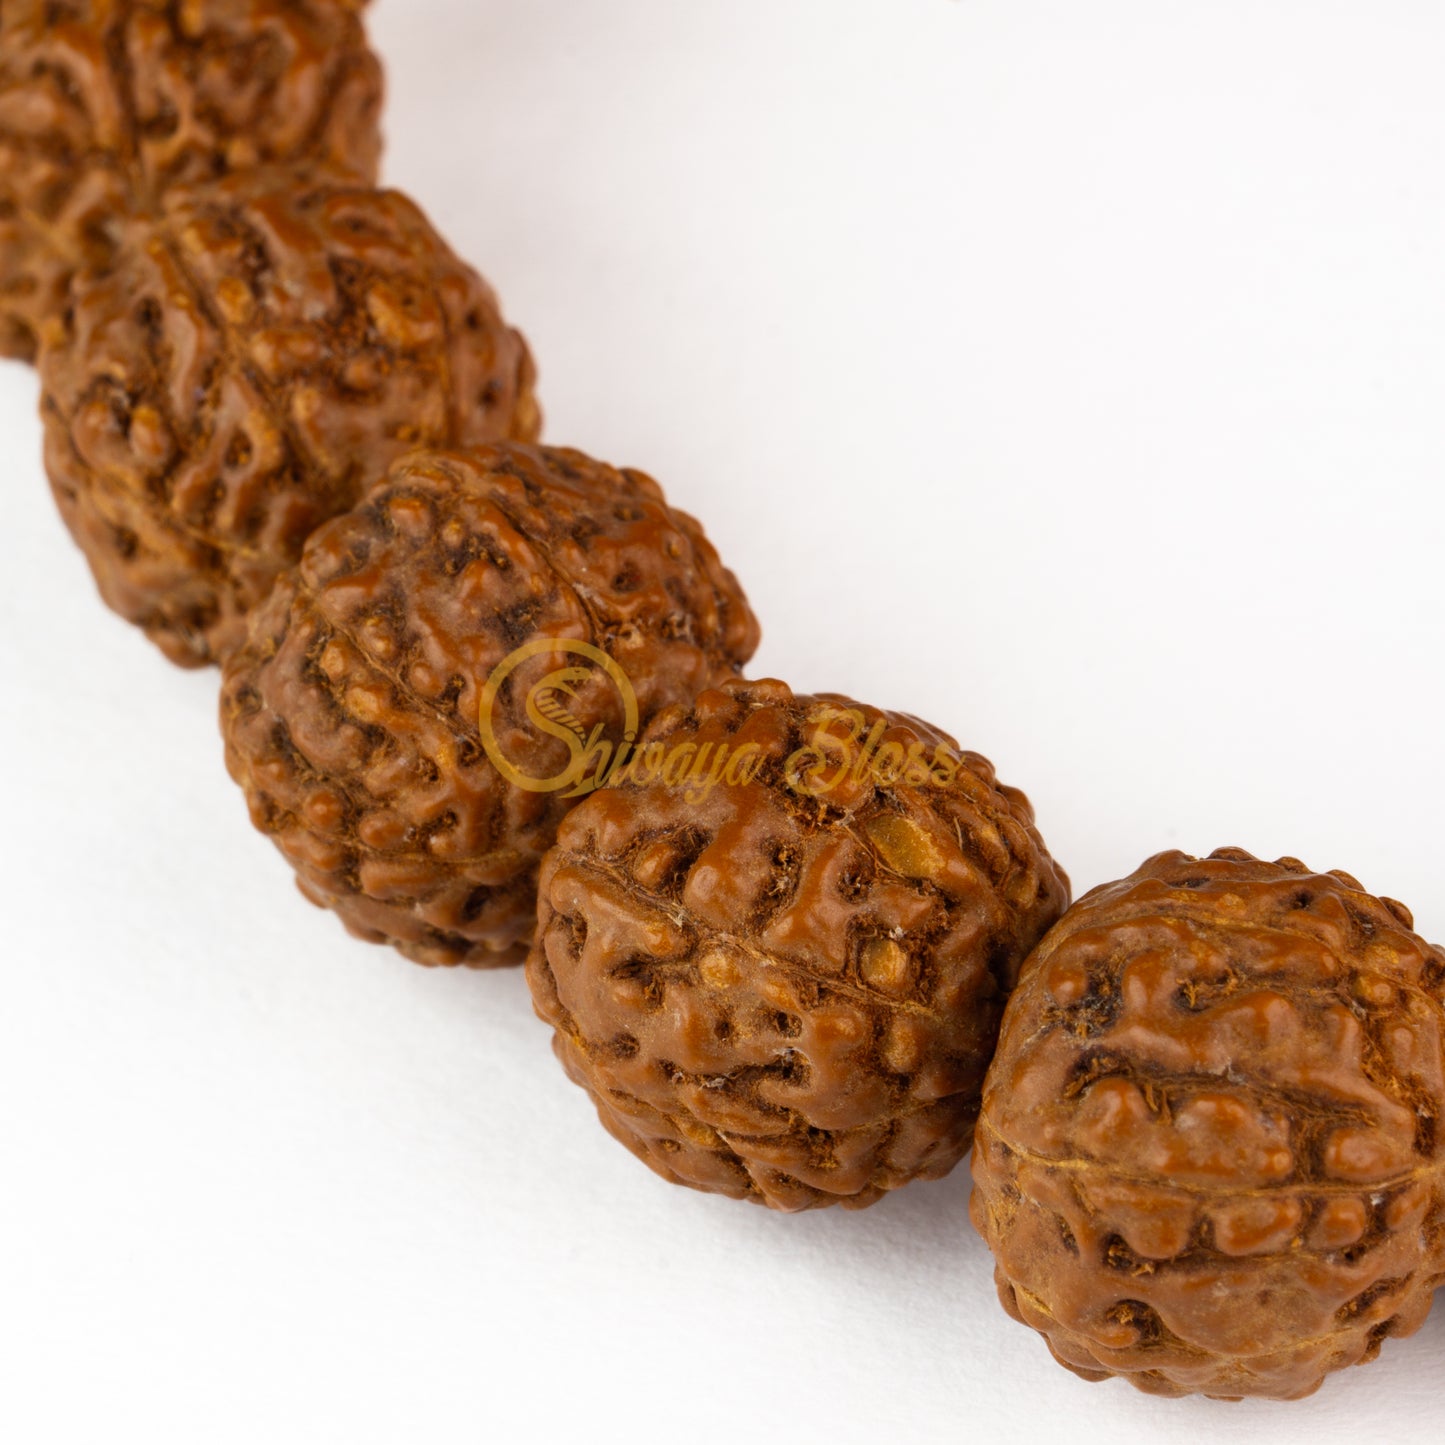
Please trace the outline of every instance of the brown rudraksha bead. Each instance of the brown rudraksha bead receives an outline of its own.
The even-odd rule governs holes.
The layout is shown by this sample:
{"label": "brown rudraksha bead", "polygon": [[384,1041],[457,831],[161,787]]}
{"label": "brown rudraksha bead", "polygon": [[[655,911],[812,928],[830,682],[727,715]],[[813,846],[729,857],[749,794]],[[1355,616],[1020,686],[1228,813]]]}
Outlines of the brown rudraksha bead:
{"label": "brown rudraksha bead", "polygon": [[504,324],[492,289],[456,257],[407,197],[321,176],[270,168],[236,175],[209,187],[171,192],[160,215],[129,222],[111,265],[76,277],[64,319],[48,326],[41,361],[47,468],[64,520],[87,556],[107,605],[144,629],[173,661],[192,666],[221,660],[244,636],[246,613],[261,601],[319,523],[350,508],[398,456],[420,447],[535,439],[539,426],[531,358],[521,336]]}
{"label": "brown rudraksha bead", "polygon": [[381,69],[367,46],[360,17],[365,0],[5,0],[0,9],[0,355],[31,359],[45,321],[61,312],[73,272],[108,260],[126,218],[149,209],[173,184],[206,182],[265,163],[330,165],[363,182],[374,182],[380,153]]}
{"label": "brown rudraksha bead", "polygon": [[737,681],[663,714],[605,786],[569,815],[542,869],[537,939],[527,969],[535,1003],[568,1075],[589,1093],[606,1128],[665,1179],[790,1211],[836,1204],[862,1208],[911,1180],[944,1176],[967,1151],[1004,1003],[1023,958],[1068,905],[1068,880],[1047,854],[1024,794],[998,783],[991,765],[926,723],[835,697],[798,696],[782,683]]}
{"label": "brown rudraksha bead", "polygon": [[1119,1375],[1152,1394],[1296,1398],[1313,1392],[1330,1372],[1374,1358],[1386,1338],[1416,1330],[1445,1274],[1445,955],[1416,936],[1406,907],[1368,894],[1346,873],[1314,874],[1294,858],[1265,863],[1235,848],[1198,860],[1173,851],[1079,900],[1025,964],[987,1081],[974,1156],[973,1218],[995,1253],[999,1293],[1008,1312],[1042,1333],[1058,1361],[1089,1380]]}
{"label": "brown rudraksha bead", "polygon": [[668,507],[657,484],[638,472],[613,470],[572,451],[506,445],[409,456],[355,508],[314,532],[298,567],[283,575],[224,672],[222,714],[229,770],[246,792],[253,820],[295,865],[302,891],[365,939],[392,943],[417,963],[484,966],[519,962],[535,928],[537,869],[576,793],[596,734],[621,735],[742,666],[758,644],[758,628],[741,590],[693,519]]}

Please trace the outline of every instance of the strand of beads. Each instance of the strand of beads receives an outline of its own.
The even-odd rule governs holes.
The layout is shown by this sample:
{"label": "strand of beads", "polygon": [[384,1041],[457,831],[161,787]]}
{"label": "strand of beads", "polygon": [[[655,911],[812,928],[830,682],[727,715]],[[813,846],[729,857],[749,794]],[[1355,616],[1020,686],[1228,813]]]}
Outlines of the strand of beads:
{"label": "strand of beads", "polygon": [[1069,883],[1039,837],[1027,799],[945,733],[910,716],[739,677],[760,637],[743,592],[692,518],[671,508],[651,478],[536,443],[541,427],[531,355],[487,286],[403,194],[376,187],[382,81],[354,0],[6,0],[0,15],[0,354],[39,361],[48,477],[106,602],[181,665],[221,664],[226,760],[259,827],[293,863],[302,892],[358,934],[425,964],[527,964],[527,978],[562,1063],[617,1138],[666,1179],[784,1210],[866,1206],[913,1180],[942,1177],[975,1145],[973,1218],[994,1251],[1003,1304],[1086,1379],[1122,1375],[1152,1393],[1298,1397],[1422,1322],[1445,1269],[1445,954],[1418,938],[1404,906],[1367,895],[1351,877],[1226,849],[1203,861],[1168,853],[1069,908]]}

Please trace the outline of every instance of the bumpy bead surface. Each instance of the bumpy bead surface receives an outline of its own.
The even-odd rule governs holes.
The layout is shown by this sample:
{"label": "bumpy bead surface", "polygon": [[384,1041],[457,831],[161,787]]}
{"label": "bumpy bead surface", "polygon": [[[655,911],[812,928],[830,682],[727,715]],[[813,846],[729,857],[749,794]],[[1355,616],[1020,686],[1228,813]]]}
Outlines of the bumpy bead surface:
{"label": "bumpy bead surface", "polygon": [[236,175],[210,188],[172,192],[160,217],[129,222],[111,266],[77,277],[65,319],[49,331],[41,360],[47,467],[63,517],[91,564],[104,600],[183,666],[219,661],[243,639],[247,611],[262,600],[317,524],[349,508],[399,455],[416,448],[535,438],[539,425],[530,355],[521,337],[504,324],[491,289],[447,247],[414,204],[400,194],[274,169]]}
{"label": "bumpy bead surface", "polygon": [[[364,938],[393,943],[418,963],[484,966],[519,962],[535,926],[537,868],[574,796],[522,786],[501,772],[489,749],[530,781],[562,777],[592,730],[623,726],[627,710],[611,677],[579,655],[579,645],[616,661],[629,678],[640,722],[737,670],[758,645],[758,626],[736,581],[691,518],[668,507],[657,484],[638,472],[613,470],[572,451],[503,446],[408,457],[354,510],[322,527],[255,617],[248,642],[225,667],[222,706],[228,767],[246,793],[253,818],[295,865],[303,892]],[[485,690],[498,666],[539,639],[542,650],[511,675],[482,727]]]}
{"label": "bumpy bead surface", "polygon": [[1155,857],[1130,878],[1092,891],[1067,914],[1025,965],[988,1078],[974,1156],[973,1219],[996,1253],[999,1294],[1010,1314],[1041,1332],[1058,1360],[1089,1380],[1119,1375],[1151,1393],[1296,1398],[1313,1392],[1329,1372],[1374,1358],[1385,1339],[1418,1328],[1445,1273],[1445,955],[1419,938],[1403,905],[1368,895],[1347,873],[1313,874],[1294,858],[1267,863],[1227,848],[1202,861],[1174,852]]}
{"label": "bumpy bead surface", "polygon": [[[527,972],[539,1015],[556,1028],[554,1046],[568,1074],[590,1094],[605,1127],[663,1178],[784,1210],[867,1205],[912,1179],[942,1177],[966,1153],[1004,1001],[1021,960],[1068,903],[1068,881],[1046,852],[1023,794],[997,783],[991,764],[923,722],[839,699],[795,696],[784,684],[735,682],[660,716],[628,766],[569,816],[542,871],[538,934]],[[931,771],[901,759],[934,760],[940,749],[955,765]]]}
{"label": "bumpy bead surface", "polygon": [[265,162],[331,165],[361,181],[374,182],[380,151],[381,70],[367,46],[359,16],[364,0],[6,0],[0,8],[0,354],[30,359],[46,319],[62,311],[70,277],[79,267],[107,261],[126,216],[148,209],[171,185],[209,181]]}

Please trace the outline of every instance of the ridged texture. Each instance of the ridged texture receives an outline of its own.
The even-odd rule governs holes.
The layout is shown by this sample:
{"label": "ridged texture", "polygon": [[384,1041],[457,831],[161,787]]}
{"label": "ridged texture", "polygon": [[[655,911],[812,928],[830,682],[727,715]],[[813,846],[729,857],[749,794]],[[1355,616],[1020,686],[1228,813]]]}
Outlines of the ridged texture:
{"label": "ridged texture", "polygon": [[1347,873],[1313,874],[1294,858],[1264,863],[1235,848],[1199,861],[1174,851],[1154,858],[1128,879],[1094,890],[1073,907],[1025,965],[987,1082],[974,1157],[973,1219],[996,1253],[999,1294],[1011,1315],[1041,1331],[1058,1360],[1089,1380],[1121,1375],[1152,1394],[1297,1398],[1315,1391],[1329,1372],[1374,1358],[1386,1338],[1416,1330],[1445,1274],[1445,954],[1420,940],[1403,905],[1369,896]]}
{"label": "ridged texture", "polygon": [[172,185],[210,180],[267,162],[331,165],[362,182],[374,182],[380,155],[381,68],[368,48],[360,16],[366,0],[5,0],[0,10],[0,355],[33,358],[44,322],[62,310],[70,277],[80,266],[106,262],[125,216],[147,210]]}
{"label": "ridged texture", "polygon": [[520,335],[505,325],[492,290],[447,247],[414,204],[397,192],[372,190],[328,177],[269,169],[233,176],[211,187],[171,192],[159,217],[128,222],[115,258],[104,271],[78,275],[63,322],[49,327],[41,361],[47,468],[64,520],[87,556],[107,605],[143,629],[177,664],[201,665],[223,659],[244,637],[245,613],[263,599],[317,524],[348,509],[397,457],[418,447],[535,439],[540,423],[531,358]]}
{"label": "ridged texture", "polygon": [[[568,817],[543,867],[538,934],[527,972],[538,1014],[557,1029],[553,1045],[569,1076],[590,1094],[605,1127],[664,1179],[790,1211],[832,1205],[863,1207],[912,1179],[942,1177],[966,1154],[1004,1001],[1023,958],[1068,904],[1068,880],[1048,857],[1024,794],[997,783],[991,764],[975,753],[960,754],[952,783],[898,781],[862,761],[918,753],[930,759],[953,741],[926,723],[832,697],[795,696],[782,682],[729,684],[657,719],[636,773],[591,796]],[[858,728],[849,777],[822,791],[846,765],[841,745],[827,744],[801,769],[789,761],[813,744],[823,710],[853,709],[847,721],[822,723],[838,739]],[[712,790],[677,782],[694,764],[703,778],[719,766],[730,758]],[[727,771],[752,745],[759,770],[750,782]]]}
{"label": "ridged texture", "polygon": [[[249,641],[225,669],[221,709],[230,771],[246,792],[253,820],[293,862],[304,894],[334,911],[360,937],[394,944],[418,963],[484,966],[518,962],[535,926],[537,867],[574,799],[509,783],[487,755],[480,719],[482,694],[495,668],[526,643],[557,638],[560,647],[530,660],[498,697],[493,730],[506,759],[539,780],[551,777],[569,761],[568,745],[537,727],[526,708],[537,685],[573,658],[564,640],[596,645],[627,669],[643,720],[740,668],[756,648],[759,630],[740,589],[692,518],[668,508],[657,483],[637,472],[613,470],[572,451],[502,446],[408,457],[355,510],[315,532],[298,569],[285,575],[254,619]],[[603,670],[569,679],[571,721],[584,731],[621,726],[620,695]]]}

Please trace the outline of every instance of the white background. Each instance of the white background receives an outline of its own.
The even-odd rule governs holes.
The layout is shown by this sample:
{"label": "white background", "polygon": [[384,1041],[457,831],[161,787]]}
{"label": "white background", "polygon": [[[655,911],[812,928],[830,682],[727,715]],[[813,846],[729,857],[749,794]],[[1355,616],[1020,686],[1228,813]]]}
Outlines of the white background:
{"label": "white background", "polygon": [[[1412,904],[1423,933],[1443,937],[1440,527],[1445,518],[1445,6],[1407,0],[380,0],[372,24],[390,73],[388,171],[495,282],[540,358],[550,437],[651,471],[708,526],[766,624],[756,670],[935,718],[1031,793],[1046,837],[1082,892],[1167,847],[1294,853]],[[12,1442],[893,1441],[1438,1441],[1445,1412],[1445,1307],[1422,1332],[1298,1406],[1163,1401],[1070,1378],[994,1302],[987,1253],[966,1221],[967,1171],[863,1211],[788,1218],[664,1186],[606,1137],[554,1062],[519,975],[430,974],[358,942],[302,901],[223,773],[212,676],[180,674],[101,607],[46,495],[31,372],[0,368],[5,518],[0,537],[3,955],[0,1060],[0,1437]]]}

